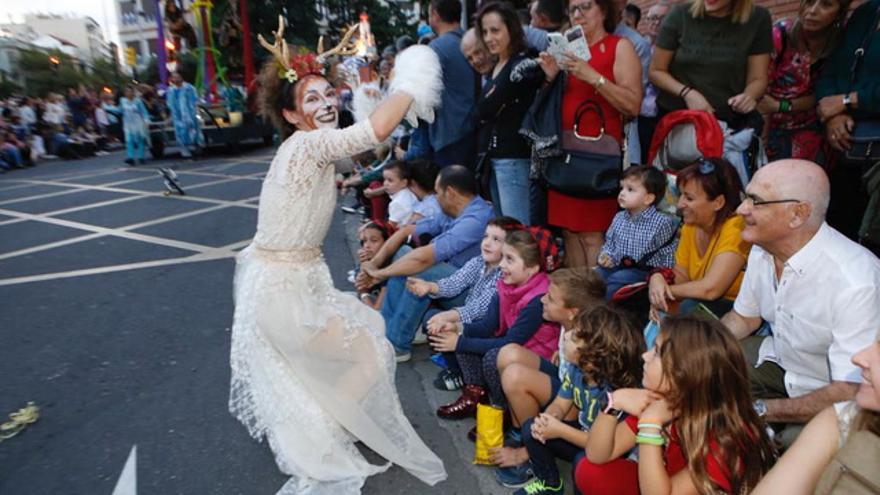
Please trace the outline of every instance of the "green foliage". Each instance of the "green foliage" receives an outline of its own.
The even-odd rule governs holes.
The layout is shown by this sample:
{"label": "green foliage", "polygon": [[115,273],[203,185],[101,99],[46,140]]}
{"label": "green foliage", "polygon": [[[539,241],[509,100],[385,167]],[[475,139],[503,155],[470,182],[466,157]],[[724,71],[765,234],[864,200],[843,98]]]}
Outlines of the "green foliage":
{"label": "green foliage", "polygon": [[[65,94],[68,88],[78,88],[81,84],[91,89],[98,89],[103,86],[117,88],[123,85],[128,81],[128,77],[121,72],[111,60],[96,60],[91,67],[85,67],[78,61],[60,52],[45,52],[37,50],[25,50],[20,53],[19,66],[24,75],[26,83],[26,94],[34,96],[44,96],[50,92],[55,92]],[[54,57],[60,62],[56,65],[50,61],[50,57]]]}
{"label": "green foliage", "polygon": [[[87,82],[85,75],[81,70],[77,61],[60,52],[54,52],[48,53],[36,50],[23,50],[20,54],[19,65],[25,77],[27,94],[37,96],[43,96],[50,92],[66,92],[67,88],[75,87]],[[54,56],[61,62],[57,65],[50,62],[50,56]]]}
{"label": "green foliage", "polygon": [[14,93],[20,92],[22,88],[13,82],[9,80],[3,75],[0,79],[0,99],[4,99],[7,98]]}

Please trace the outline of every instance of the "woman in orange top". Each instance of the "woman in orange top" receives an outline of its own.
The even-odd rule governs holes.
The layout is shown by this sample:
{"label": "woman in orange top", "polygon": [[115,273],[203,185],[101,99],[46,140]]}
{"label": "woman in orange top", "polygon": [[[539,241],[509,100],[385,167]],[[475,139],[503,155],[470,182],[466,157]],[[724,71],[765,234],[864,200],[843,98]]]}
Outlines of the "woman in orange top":
{"label": "woman in orange top", "polygon": [[735,212],[741,201],[742,184],[734,168],[724,159],[713,158],[701,160],[683,169],[677,176],[677,184],[681,194],[678,204],[684,223],[675,256],[676,262],[674,269],[665,273],[654,273],[649,279],[649,295],[652,307],[652,320],[658,310],[669,312],[670,302],[692,300],[702,303],[719,317],[730,310],[739,290],[751,246],[742,240],[743,219]]}

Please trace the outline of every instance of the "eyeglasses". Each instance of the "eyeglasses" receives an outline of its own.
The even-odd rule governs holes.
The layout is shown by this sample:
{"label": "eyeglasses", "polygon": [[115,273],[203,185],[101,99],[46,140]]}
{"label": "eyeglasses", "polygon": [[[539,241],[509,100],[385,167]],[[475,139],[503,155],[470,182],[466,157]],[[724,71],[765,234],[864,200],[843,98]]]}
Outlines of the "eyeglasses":
{"label": "eyeglasses", "polygon": [[568,10],[569,17],[573,17],[577,14],[579,15],[583,15],[592,8],[594,4],[591,0],[580,4],[571,5]]}
{"label": "eyeglasses", "polygon": [[762,200],[757,196],[753,194],[744,192],[740,192],[740,196],[741,202],[745,203],[746,201],[750,201],[752,205],[756,207],[764,205],[786,203],[800,203],[802,200],[794,199],[766,200]]}

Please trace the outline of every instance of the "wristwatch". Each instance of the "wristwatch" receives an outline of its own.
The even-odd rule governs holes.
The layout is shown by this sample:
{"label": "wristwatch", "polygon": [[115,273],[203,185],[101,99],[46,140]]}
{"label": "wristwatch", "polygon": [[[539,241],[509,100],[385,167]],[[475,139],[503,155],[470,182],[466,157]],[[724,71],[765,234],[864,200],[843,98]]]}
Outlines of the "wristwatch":
{"label": "wristwatch", "polygon": [[843,96],[842,102],[846,109],[849,111],[853,110],[852,105],[852,100],[851,95],[852,94],[848,93]]}
{"label": "wristwatch", "polygon": [[607,81],[605,77],[600,75],[600,76],[597,80],[594,86],[597,90],[607,83]]}
{"label": "wristwatch", "polygon": [[600,398],[598,402],[598,406],[603,414],[614,416],[619,419],[623,416],[624,412],[623,410],[615,408],[613,403],[613,399],[612,392],[606,392],[605,398]]}
{"label": "wristwatch", "polygon": [[753,407],[755,411],[759,417],[765,417],[768,411],[768,407],[764,399],[758,399],[753,402]]}

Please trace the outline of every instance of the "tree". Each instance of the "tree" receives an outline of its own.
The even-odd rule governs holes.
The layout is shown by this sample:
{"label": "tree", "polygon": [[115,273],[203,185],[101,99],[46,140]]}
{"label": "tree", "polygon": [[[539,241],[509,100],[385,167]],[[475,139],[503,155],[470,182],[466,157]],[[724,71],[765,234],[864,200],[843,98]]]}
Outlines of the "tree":
{"label": "tree", "polygon": [[77,88],[80,84],[88,82],[84,73],[80,70],[78,62],[64,53],[58,51],[46,52],[35,50],[23,50],[20,55],[19,65],[24,75],[27,95],[42,96],[50,92],[65,92],[67,88]]}
{"label": "tree", "polygon": [[22,88],[13,82],[7,79],[4,74],[0,74],[0,99],[4,99],[7,98],[13,94],[20,92]]}
{"label": "tree", "polygon": [[94,61],[87,77],[89,86],[96,88],[106,86],[113,88],[117,88],[122,86],[130,80],[126,75],[122,74],[115,62],[111,60],[99,59]]}

